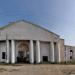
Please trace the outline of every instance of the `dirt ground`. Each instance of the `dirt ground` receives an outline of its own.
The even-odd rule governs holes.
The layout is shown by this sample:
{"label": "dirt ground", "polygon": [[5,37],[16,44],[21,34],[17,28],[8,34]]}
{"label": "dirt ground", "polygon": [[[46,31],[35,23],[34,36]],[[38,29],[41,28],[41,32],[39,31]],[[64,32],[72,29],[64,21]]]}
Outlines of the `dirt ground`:
{"label": "dirt ground", "polygon": [[0,65],[0,75],[75,75],[75,65],[58,65],[52,64],[54,65],[50,64],[41,64],[37,65],[25,64],[18,64],[14,65]]}

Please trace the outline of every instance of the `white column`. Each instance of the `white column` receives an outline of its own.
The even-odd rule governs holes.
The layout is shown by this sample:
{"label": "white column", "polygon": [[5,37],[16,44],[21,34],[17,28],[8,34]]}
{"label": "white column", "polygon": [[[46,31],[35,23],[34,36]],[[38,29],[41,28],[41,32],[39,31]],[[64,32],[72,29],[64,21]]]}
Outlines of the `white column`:
{"label": "white column", "polygon": [[6,63],[9,63],[9,56],[10,58],[9,53],[9,40],[6,40]]}
{"label": "white column", "polygon": [[11,40],[11,63],[15,63],[15,41],[13,40]]}
{"label": "white column", "polygon": [[40,63],[40,41],[36,41],[36,63]]}
{"label": "white column", "polygon": [[51,62],[54,62],[55,61],[54,52],[54,43],[52,42],[50,43],[51,47]]}
{"label": "white column", "polygon": [[58,62],[61,62],[60,55],[60,43],[59,42],[57,43],[57,47],[58,51],[57,49],[58,53]]}
{"label": "white column", "polygon": [[30,40],[30,63],[34,63],[34,49],[33,44],[33,40]]}

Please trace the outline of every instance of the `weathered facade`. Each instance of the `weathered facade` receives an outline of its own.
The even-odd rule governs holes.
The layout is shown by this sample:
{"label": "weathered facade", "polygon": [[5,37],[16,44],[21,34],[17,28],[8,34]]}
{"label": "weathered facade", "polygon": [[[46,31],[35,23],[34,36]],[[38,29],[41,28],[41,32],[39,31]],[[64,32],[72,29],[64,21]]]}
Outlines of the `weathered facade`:
{"label": "weathered facade", "polygon": [[65,56],[65,61],[75,61],[75,46],[71,46],[65,45],[65,47],[64,56],[65,54],[64,58]]}
{"label": "weathered facade", "polygon": [[[61,62],[65,61],[65,52],[64,52],[65,50],[64,39],[61,39],[60,36],[54,33],[43,28],[39,26],[26,21],[17,21],[19,22],[15,22],[8,25],[7,26],[0,29],[0,62],[11,63],[21,62],[28,63],[33,63],[48,62]],[[68,61],[68,58],[67,59]]]}

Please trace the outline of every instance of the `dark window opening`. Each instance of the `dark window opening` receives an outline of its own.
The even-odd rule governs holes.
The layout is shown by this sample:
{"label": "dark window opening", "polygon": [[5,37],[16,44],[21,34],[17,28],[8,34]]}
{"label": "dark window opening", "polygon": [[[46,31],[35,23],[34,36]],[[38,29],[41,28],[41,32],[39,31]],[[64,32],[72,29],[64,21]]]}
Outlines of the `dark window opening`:
{"label": "dark window opening", "polygon": [[72,55],[71,57],[70,55],[70,59],[73,59]]}
{"label": "dark window opening", "polygon": [[70,50],[70,59],[73,59],[73,50]]}
{"label": "dark window opening", "polygon": [[48,62],[48,56],[43,56],[43,60],[44,62]]}
{"label": "dark window opening", "polygon": [[73,50],[70,50],[70,52],[73,52]]}
{"label": "dark window opening", "polygon": [[2,52],[2,59],[5,59],[5,52]]}

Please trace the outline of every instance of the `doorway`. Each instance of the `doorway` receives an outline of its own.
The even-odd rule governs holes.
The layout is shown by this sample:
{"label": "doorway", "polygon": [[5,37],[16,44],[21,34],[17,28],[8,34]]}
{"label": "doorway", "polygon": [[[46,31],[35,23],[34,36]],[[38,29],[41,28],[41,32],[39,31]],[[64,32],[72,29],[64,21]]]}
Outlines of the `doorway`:
{"label": "doorway", "polygon": [[20,63],[29,63],[29,51],[28,44],[24,43],[26,42],[21,42],[18,47],[18,51],[17,62]]}

